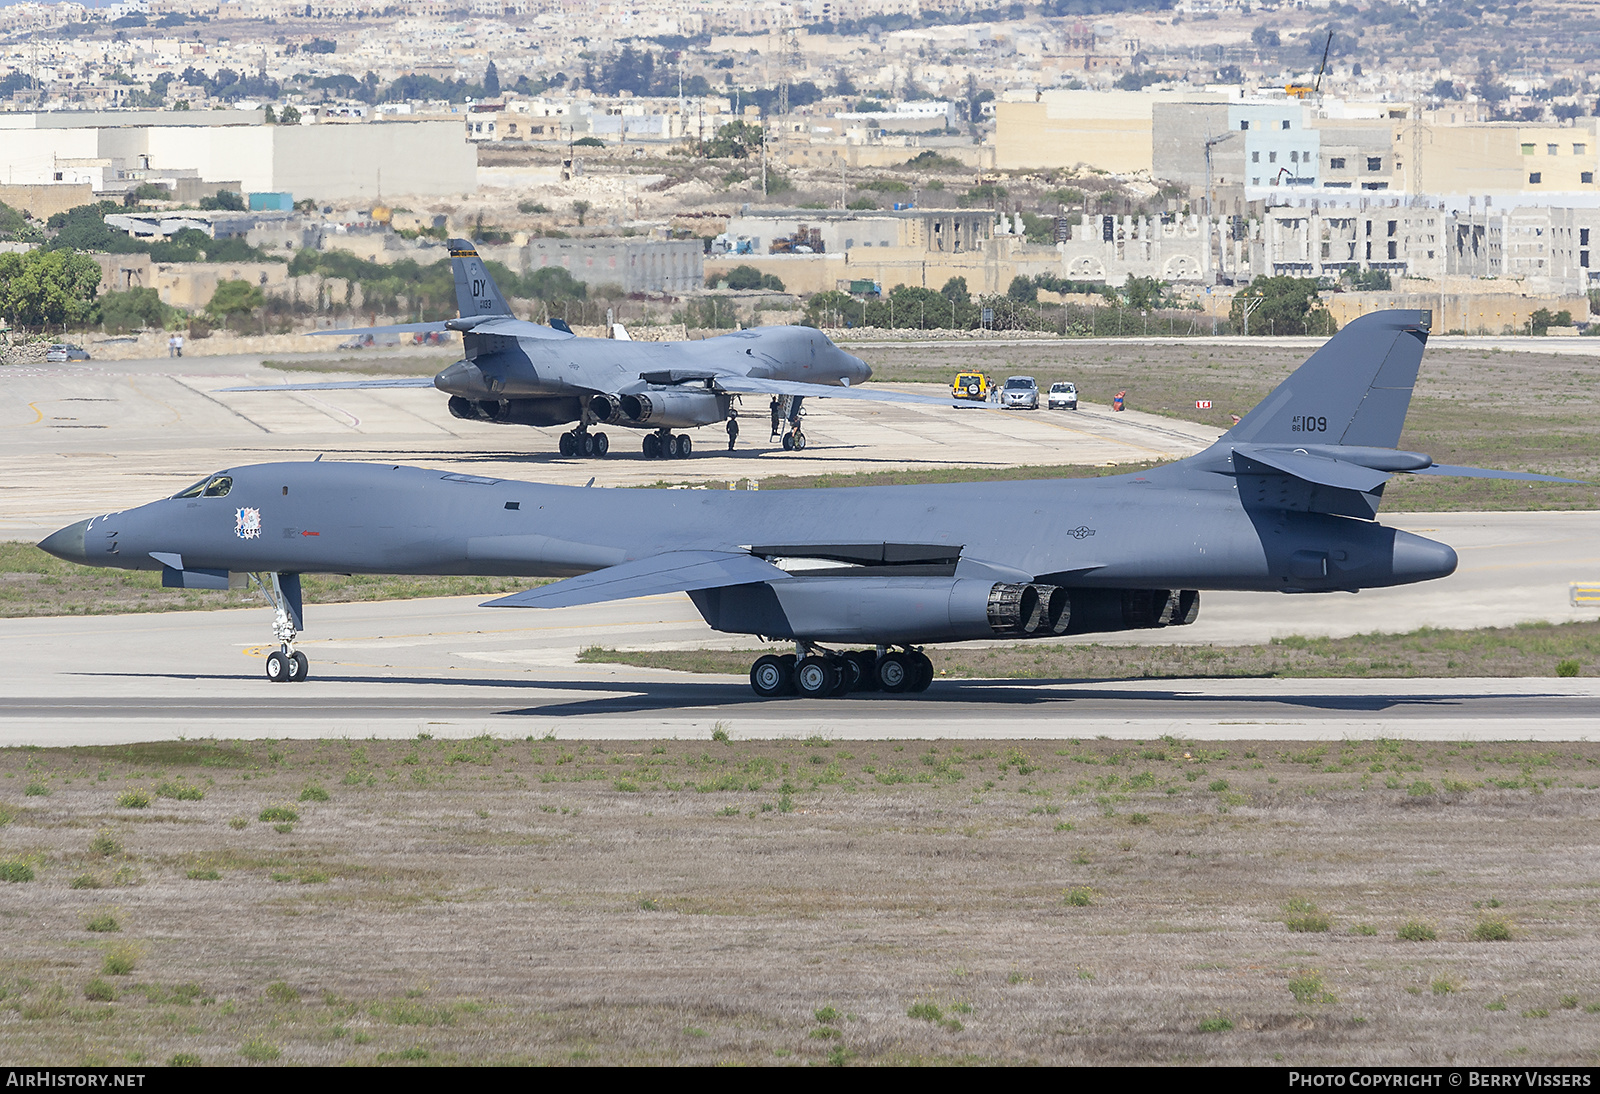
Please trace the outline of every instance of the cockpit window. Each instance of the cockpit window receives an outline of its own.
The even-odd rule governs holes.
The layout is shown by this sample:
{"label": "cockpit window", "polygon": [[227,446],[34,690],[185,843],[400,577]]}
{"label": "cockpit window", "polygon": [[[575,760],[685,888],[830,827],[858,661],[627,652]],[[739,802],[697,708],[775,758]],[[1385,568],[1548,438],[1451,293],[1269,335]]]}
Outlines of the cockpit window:
{"label": "cockpit window", "polygon": [[221,475],[214,475],[199,481],[183,491],[172,496],[176,499],[182,499],[202,497],[225,497],[231,489],[232,481],[231,476]]}

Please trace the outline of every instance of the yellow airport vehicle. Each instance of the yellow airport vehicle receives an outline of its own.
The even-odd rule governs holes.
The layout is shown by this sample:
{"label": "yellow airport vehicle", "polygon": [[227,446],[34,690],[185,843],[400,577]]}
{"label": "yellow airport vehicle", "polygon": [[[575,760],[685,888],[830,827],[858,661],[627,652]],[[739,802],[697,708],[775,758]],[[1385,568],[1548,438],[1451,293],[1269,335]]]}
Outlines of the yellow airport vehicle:
{"label": "yellow airport vehicle", "polygon": [[963,372],[956,377],[951,386],[952,397],[977,401],[987,401],[989,397],[990,382],[986,375],[980,372]]}

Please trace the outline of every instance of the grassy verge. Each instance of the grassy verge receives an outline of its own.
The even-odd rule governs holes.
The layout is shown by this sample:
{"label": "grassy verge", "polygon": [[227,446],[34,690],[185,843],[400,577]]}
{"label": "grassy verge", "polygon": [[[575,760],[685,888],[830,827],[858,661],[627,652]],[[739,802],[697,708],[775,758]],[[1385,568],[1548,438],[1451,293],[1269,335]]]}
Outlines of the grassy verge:
{"label": "grassy verge", "polygon": [[[1089,679],[1227,677],[1313,678],[1318,677],[1555,677],[1562,662],[1576,665],[1575,674],[1593,676],[1600,667],[1600,621],[1565,624],[1532,623],[1510,627],[1455,631],[1426,628],[1403,634],[1370,634],[1337,639],[1290,636],[1261,645],[1128,647],[1094,644],[1022,643],[978,649],[930,649],[939,674],[950,678]],[[581,663],[615,663],[699,673],[745,674],[760,651],[707,649],[658,651],[618,650],[595,646],[579,652]]]}
{"label": "grassy verge", "polygon": [[[162,589],[159,572],[90,568],[59,560],[28,543],[0,543],[0,617],[112,614],[237,608],[263,604],[257,592]],[[462,595],[491,595],[520,591],[542,582],[528,578],[418,577],[377,575],[307,575],[302,579],[305,600],[318,604]]]}

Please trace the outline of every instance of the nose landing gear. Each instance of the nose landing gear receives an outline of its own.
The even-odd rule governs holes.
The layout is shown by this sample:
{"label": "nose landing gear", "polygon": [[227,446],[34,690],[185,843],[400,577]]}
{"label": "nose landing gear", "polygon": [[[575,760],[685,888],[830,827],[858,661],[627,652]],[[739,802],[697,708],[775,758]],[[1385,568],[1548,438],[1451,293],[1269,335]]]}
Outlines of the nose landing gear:
{"label": "nose landing gear", "polygon": [[270,682],[302,682],[308,677],[310,661],[304,653],[293,648],[299,629],[303,628],[303,608],[299,573],[265,573],[251,573],[246,576],[255,582],[274,610],[273,634],[280,647],[268,655],[265,665],[265,675]]}

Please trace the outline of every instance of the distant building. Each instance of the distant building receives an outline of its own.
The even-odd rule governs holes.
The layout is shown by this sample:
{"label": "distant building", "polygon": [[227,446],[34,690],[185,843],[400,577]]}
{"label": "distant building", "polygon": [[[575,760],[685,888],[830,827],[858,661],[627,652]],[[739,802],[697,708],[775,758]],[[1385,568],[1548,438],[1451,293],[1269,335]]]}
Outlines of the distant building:
{"label": "distant building", "polygon": [[583,239],[532,239],[519,248],[480,248],[481,252],[501,259],[530,273],[548,267],[562,267],[575,279],[589,285],[616,284],[629,293],[685,293],[704,287],[704,246],[700,240],[668,240],[622,237],[600,237]]}
{"label": "distant building", "polygon": [[100,194],[120,194],[144,182],[225,180],[247,192],[282,192],[324,200],[362,200],[387,194],[428,196],[470,192],[476,188],[476,154],[456,122],[428,120],[279,126],[262,124],[262,115],[256,111],[0,114],[0,181],[10,185],[87,182]]}

